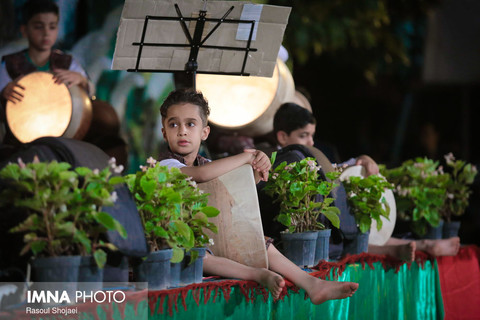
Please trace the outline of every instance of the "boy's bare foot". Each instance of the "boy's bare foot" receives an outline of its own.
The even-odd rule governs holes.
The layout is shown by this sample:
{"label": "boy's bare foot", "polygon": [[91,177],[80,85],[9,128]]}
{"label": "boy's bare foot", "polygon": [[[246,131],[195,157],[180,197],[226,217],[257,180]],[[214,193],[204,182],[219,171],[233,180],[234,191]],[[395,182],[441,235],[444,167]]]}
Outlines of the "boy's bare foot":
{"label": "boy's bare foot", "polygon": [[267,269],[261,268],[259,272],[257,282],[259,283],[270,291],[274,299],[277,299],[282,291],[283,287],[285,286],[285,282],[282,276],[274,272]]}
{"label": "boy's bare foot", "polygon": [[415,258],[416,243],[413,241],[407,244],[392,246],[394,251],[394,256],[398,259],[404,261],[410,262],[414,260]]}
{"label": "boy's bare foot", "polygon": [[311,302],[314,304],[320,304],[328,300],[338,299],[342,299],[353,296],[359,285],[360,284],[351,282],[328,281],[313,277],[311,281],[305,289],[310,298]]}
{"label": "boy's bare foot", "polygon": [[453,237],[448,239],[425,239],[420,241],[419,250],[425,251],[433,256],[453,256],[457,254],[460,247],[460,241],[459,237]]}

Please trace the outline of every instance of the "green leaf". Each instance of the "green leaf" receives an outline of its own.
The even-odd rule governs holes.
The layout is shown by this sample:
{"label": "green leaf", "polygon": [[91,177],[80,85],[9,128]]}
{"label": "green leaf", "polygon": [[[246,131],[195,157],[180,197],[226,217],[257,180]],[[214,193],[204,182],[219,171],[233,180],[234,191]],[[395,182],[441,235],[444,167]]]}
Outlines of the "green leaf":
{"label": "green leaf", "polygon": [[114,185],[120,184],[124,182],[125,182],[124,178],[120,176],[114,176],[109,179],[109,184]]}
{"label": "green leaf", "polygon": [[280,214],[277,216],[277,220],[282,224],[287,227],[291,225],[291,220],[290,216],[289,216],[285,214]]}
{"label": "green leaf", "polygon": [[178,263],[182,261],[184,257],[184,250],[180,248],[172,248],[173,253],[172,257],[170,261],[172,263]]}
{"label": "green leaf", "polygon": [[193,222],[198,223],[202,225],[204,225],[208,223],[208,219],[206,215],[202,212],[197,212],[193,218],[194,219]]}
{"label": "green leaf", "polygon": [[42,240],[38,240],[31,243],[31,248],[34,255],[37,255],[43,251],[47,243],[47,242]]}
{"label": "green leaf", "polygon": [[376,220],[377,226],[377,231],[380,231],[381,230],[383,226],[383,222],[382,219],[378,219]]}
{"label": "green leaf", "polygon": [[336,207],[328,207],[323,213],[325,216],[332,224],[334,226],[337,228],[339,228],[340,224],[339,213],[340,215],[340,210]]}
{"label": "green leaf", "polygon": [[207,206],[203,208],[202,209],[201,211],[209,218],[218,216],[220,213],[220,211],[216,208],[211,206]]}
{"label": "green leaf", "polygon": [[360,222],[359,224],[361,232],[364,233],[370,230],[371,223],[371,219],[369,216],[365,215],[363,215],[360,220]]}
{"label": "green leaf", "polygon": [[79,174],[81,176],[85,176],[91,173],[92,171],[91,169],[84,167],[77,167],[76,169],[75,167],[75,172]]}
{"label": "green leaf", "polygon": [[104,212],[98,212],[93,215],[96,221],[97,221],[102,225],[109,230],[111,230],[115,229],[116,226],[114,218],[109,214]]}
{"label": "green leaf", "polygon": [[1,170],[0,171],[0,177],[4,178],[5,179],[12,179],[16,181],[19,179],[20,175],[20,169],[18,165],[19,164],[15,164],[11,163],[13,164],[9,164],[6,166]]}
{"label": "green leaf", "polygon": [[103,246],[107,248],[112,251],[117,251],[118,249],[114,244],[110,243],[102,243],[102,247]]}
{"label": "green leaf", "polygon": [[188,240],[190,237],[191,228],[184,222],[179,220],[178,221],[174,221],[173,224],[175,225],[177,232]]}
{"label": "green leaf", "polygon": [[156,188],[157,188],[157,184],[156,181],[152,180],[147,180],[146,176],[143,176],[140,181],[140,185],[145,194],[149,195],[153,194]]}
{"label": "green leaf", "polygon": [[21,174],[24,179],[26,178],[31,179],[33,179],[34,175],[32,170],[31,169],[27,167],[28,168],[22,168],[20,171]]}
{"label": "green leaf", "polygon": [[127,238],[127,234],[126,230],[122,224],[115,219],[114,220],[114,225],[115,223],[114,230],[115,230],[119,233],[121,237],[125,239]]}
{"label": "green leaf", "polygon": [[167,239],[168,238],[168,234],[166,230],[160,226],[154,226],[156,227],[152,227],[153,231],[156,237],[163,238]]}
{"label": "green leaf", "polygon": [[213,232],[213,233],[218,234],[218,228],[215,224],[211,223],[208,223],[206,227]]}
{"label": "green leaf", "polygon": [[[73,223],[73,222],[68,221],[70,222],[62,223],[56,223],[56,226],[58,230],[66,234],[67,236],[70,235],[73,237],[76,231],[76,229]],[[55,216],[58,217],[58,216],[59,215]]]}
{"label": "green leaf", "polygon": [[86,235],[84,231],[80,230],[77,229],[75,233],[74,238],[75,240],[81,243],[85,250],[89,253],[91,252],[91,242],[87,235]]}
{"label": "green leaf", "polygon": [[96,249],[93,255],[96,263],[99,268],[101,269],[105,266],[107,259],[107,254],[101,249]]}
{"label": "green leaf", "polygon": [[274,164],[276,159],[277,153],[275,150],[271,155],[270,160],[270,161],[273,169],[273,164]]}

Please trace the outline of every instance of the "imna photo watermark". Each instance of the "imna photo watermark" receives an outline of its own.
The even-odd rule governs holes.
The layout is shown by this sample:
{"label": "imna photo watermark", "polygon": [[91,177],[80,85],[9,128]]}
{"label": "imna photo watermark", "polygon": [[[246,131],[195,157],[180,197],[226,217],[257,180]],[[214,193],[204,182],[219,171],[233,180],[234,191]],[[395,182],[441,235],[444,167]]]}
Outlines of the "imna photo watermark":
{"label": "imna photo watermark", "polygon": [[128,312],[130,317],[143,320],[148,318],[148,292],[146,283],[120,283],[34,283],[32,287],[24,283],[0,283],[0,319],[14,319],[27,317],[29,319],[73,319],[96,318],[98,312],[117,310],[122,313]]}

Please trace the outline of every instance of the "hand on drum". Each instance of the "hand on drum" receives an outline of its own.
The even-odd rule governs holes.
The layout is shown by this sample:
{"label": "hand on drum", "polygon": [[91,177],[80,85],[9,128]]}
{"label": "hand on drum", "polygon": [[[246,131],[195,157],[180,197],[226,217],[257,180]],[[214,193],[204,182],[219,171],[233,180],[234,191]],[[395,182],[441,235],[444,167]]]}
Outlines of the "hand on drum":
{"label": "hand on drum", "polygon": [[373,174],[377,174],[379,173],[379,169],[377,163],[370,157],[366,155],[362,155],[356,158],[356,165],[360,165],[364,167],[366,172],[367,177],[368,176]]}
{"label": "hand on drum", "polygon": [[60,69],[54,69],[54,79],[55,83],[59,84],[64,83],[69,88],[76,85],[79,85],[86,89],[87,85],[87,79],[80,74],[80,73],[68,70]]}
{"label": "hand on drum", "polygon": [[245,149],[244,151],[246,152],[253,153],[254,157],[251,163],[252,167],[254,170],[255,181],[261,180],[266,181],[268,180],[269,171],[271,167],[270,159],[268,157],[264,152],[258,150],[252,149]]}
{"label": "hand on drum", "polygon": [[17,80],[8,83],[5,87],[1,93],[2,97],[11,102],[14,104],[17,102],[21,102],[24,96],[22,92],[26,89],[25,88],[17,83]]}

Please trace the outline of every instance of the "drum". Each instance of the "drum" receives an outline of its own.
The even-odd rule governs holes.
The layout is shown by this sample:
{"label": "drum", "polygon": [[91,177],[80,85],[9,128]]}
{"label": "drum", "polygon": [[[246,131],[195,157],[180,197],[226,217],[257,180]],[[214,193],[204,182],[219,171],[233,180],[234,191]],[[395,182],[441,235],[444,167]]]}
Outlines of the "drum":
{"label": "drum", "polygon": [[8,126],[15,137],[22,143],[28,143],[38,138],[48,136],[73,138],[79,140],[83,138],[87,131],[90,125],[92,114],[92,107],[91,102],[86,92],[78,86],[74,86],[69,88],[64,84],[58,84],[54,83],[52,74],[44,72],[35,72],[24,76],[17,82],[25,88],[24,97],[21,102],[13,103],[8,101],[6,107],[6,115]]}
{"label": "drum", "polygon": [[309,101],[300,91],[296,90],[292,101],[293,102],[306,109],[312,112],[312,108],[310,103]]}
{"label": "drum", "polygon": [[217,208],[221,212],[217,217],[208,219],[217,225],[218,229],[217,235],[209,231],[209,235],[214,241],[214,245],[209,247],[215,255],[224,257],[252,267],[268,268],[268,261],[258,200],[252,169],[251,165],[244,165],[211,181],[198,184],[199,188],[209,194],[209,205]]}
{"label": "drum", "polygon": [[[375,220],[372,220],[368,244],[371,244],[380,246],[385,244],[391,236],[394,230],[396,219],[396,204],[393,192],[388,188],[383,194],[390,208],[389,220],[382,216],[382,227],[380,231],[377,230],[377,224]],[[363,166],[352,166],[345,169],[340,176],[340,180],[343,181],[347,179],[351,176],[356,176],[361,177],[365,176],[365,170]]]}
{"label": "drum", "polygon": [[207,97],[211,111],[209,118],[210,123],[222,129],[251,137],[267,134],[273,130],[273,116],[282,103],[294,101],[295,89],[293,78],[287,66],[278,58],[277,63],[272,78],[262,77],[250,77],[197,74],[196,81],[196,87],[200,91]]}

